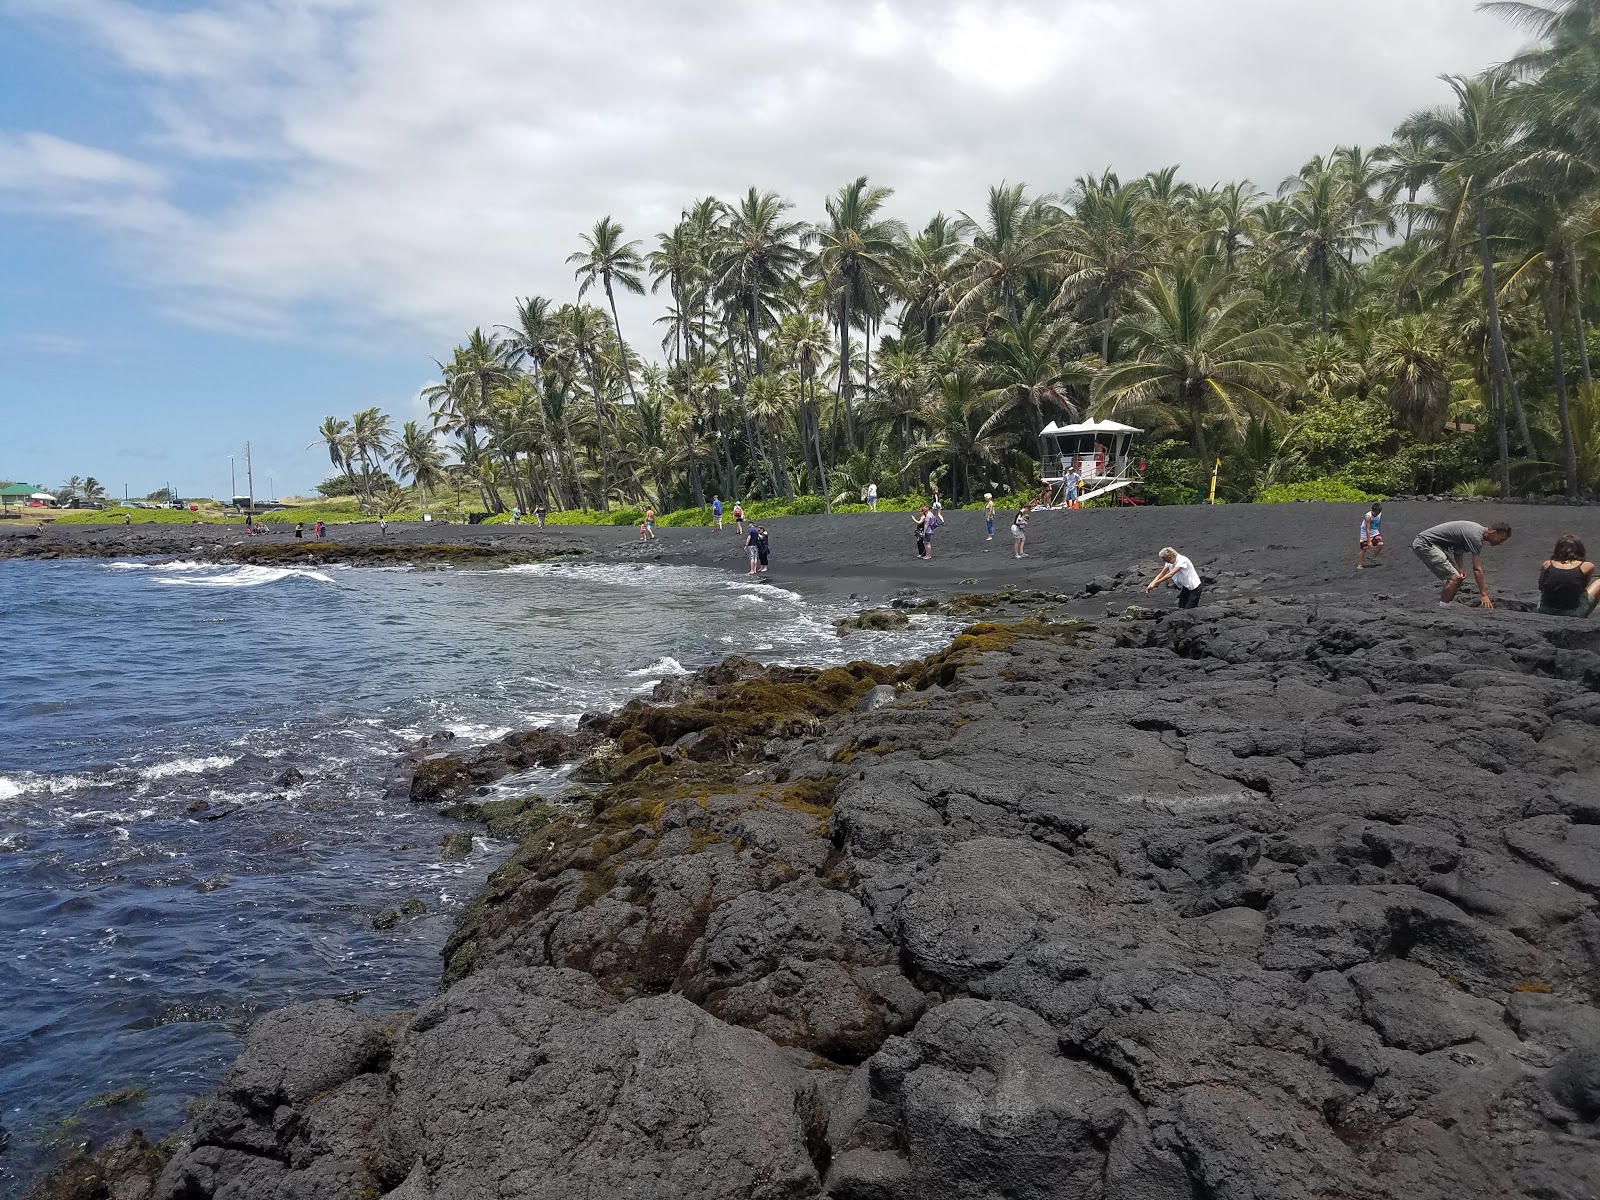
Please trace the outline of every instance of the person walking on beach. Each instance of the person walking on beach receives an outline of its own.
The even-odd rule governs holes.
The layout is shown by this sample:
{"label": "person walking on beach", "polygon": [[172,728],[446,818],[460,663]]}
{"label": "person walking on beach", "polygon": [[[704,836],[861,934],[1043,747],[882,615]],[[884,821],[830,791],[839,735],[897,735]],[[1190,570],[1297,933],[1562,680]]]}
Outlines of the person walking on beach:
{"label": "person walking on beach", "polygon": [[866,494],[866,503],[869,511],[877,511],[878,490],[875,482],[869,482]]}
{"label": "person walking on beach", "polygon": [[545,527],[548,509],[542,502],[534,508],[534,514],[538,527],[542,529]]}
{"label": "person walking on beach", "polygon": [[756,528],[759,572],[764,574],[768,572],[769,562],[770,542],[768,532],[763,525]]}
{"label": "person walking on beach", "polygon": [[1487,528],[1475,522],[1461,520],[1441,524],[1430,528],[1417,535],[1412,544],[1413,551],[1443,584],[1439,598],[1441,608],[1452,604],[1466,576],[1461,564],[1462,557],[1470,556],[1472,569],[1480,597],[1480,606],[1487,609],[1495,607],[1487,587],[1482,565],[1482,553],[1485,545],[1500,545],[1510,538],[1512,531],[1508,524],[1501,522]]}
{"label": "person walking on beach", "polygon": [[1587,559],[1584,543],[1576,534],[1563,534],[1556,542],[1550,558],[1543,563],[1538,578],[1540,601],[1537,612],[1547,615],[1588,618],[1600,600],[1600,578],[1596,578],[1595,564]]}
{"label": "person walking on beach", "polygon": [[1018,559],[1029,557],[1025,550],[1027,524],[1029,515],[1032,505],[1024,503],[1018,510],[1014,516],[1011,528],[1013,540],[1014,557]]}
{"label": "person walking on beach", "polygon": [[1160,550],[1159,556],[1164,565],[1158,573],[1145,588],[1147,594],[1153,591],[1157,586],[1170,580],[1178,592],[1178,609],[1190,609],[1198,607],[1202,586],[1202,581],[1191,560],[1170,547]]}
{"label": "person walking on beach", "polygon": [[318,519],[315,524],[315,533],[318,540],[325,540],[326,528],[324,520]]}
{"label": "person walking on beach", "polygon": [[742,506],[738,501],[735,501],[732,513],[733,520],[740,535],[745,535],[744,518]]}
{"label": "person walking on beach", "polygon": [[923,538],[925,546],[925,559],[930,561],[933,557],[933,551],[934,531],[945,523],[942,514],[942,507],[937,500],[927,514],[924,524]]}
{"label": "person walking on beach", "polygon": [[511,515],[511,522],[514,526],[520,524],[522,514],[519,506],[514,505]]}
{"label": "person walking on beach", "polygon": [[712,508],[713,522],[715,528],[720,531],[723,527],[723,507],[719,496],[713,496]]}
{"label": "person walking on beach", "polygon": [[1379,566],[1384,543],[1381,532],[1382,503],[1374,503],[1363,516],[1360,528],[1357,570],[1363,569],[1367,565],[1365,560],[1370,551],[1373,558],[1372,566]]}
{"label": "person walking on beach", "polygon": [[996,511],[992,493],[986,492],[984,496],[985,502],[986,541],[993,541],[994,528]]}
{"label": "person walking on beach", "polygon": [[1064,501],[1067,508],[1076,509],[1080,507],[1079,498],[1081,479],[1081,475],[1075,463],[1069,470],[1064,480]]}
{"label": "person walking on beach", "polygon": [[[380,537],[386,536],[386,529],[387,523],[385,517],[380,517],[379,521]],[[424,521],[429,520],[428,514],[424,514]]]}
{"label": "person walking on beach", "polygon": [[753,523],[746,535],[745,542],[749,563],[748,575],[755,576],[758,572],[760,551],[759,536],[756,528]]}
{"label": "person walking on beach", "polygon": [[294,535],[297,540],[302,539],[304,530],[303,523],[297,522],[294,528]]}
{"label": "person walking on beach", "polygon": [[124,516],[124,523],[125,527],[131,527],[131,514],[125,513]]}
{"label": "person walking on beach", "polygon": [[655,540],[654,527],[656,517],[655,510],[651,507],[647,506],[644,516],[643,528],[646,536],[646,540]]}
{"label": "person walking on beach", "polygon": [[919,509],[914,520],[914,534],[916,553],[919,559],[926,557],[927,550],[926,537],[928,521],[931,515],[929,508],[924,504]]}

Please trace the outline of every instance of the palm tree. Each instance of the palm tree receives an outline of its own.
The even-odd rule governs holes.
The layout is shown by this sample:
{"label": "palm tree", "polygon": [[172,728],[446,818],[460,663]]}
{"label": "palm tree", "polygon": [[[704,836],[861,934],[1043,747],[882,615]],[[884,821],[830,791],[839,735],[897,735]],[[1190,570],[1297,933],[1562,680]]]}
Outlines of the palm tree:
{"label": "palm tree", "polygon": [[[1101,361],[1111,360],[1111,335],[1125,290],[1156,264],[1160,242],[1154,226],[1144,218],[1149,192],[1148,181],[1123,186],[1115,175],[1107,171],[1100,179],[1084,178],[1078,181],[1072,222],[1060,255],[1064,271],[1056,304],[1080,301],[1098,318],[1101,330]],[[1163,195],[1172,195],[1171,179],[1160,184]]]}
{"label": "palm tree", "polygon": [[1235,290],[1227,274],[1201,275],[1189,269],[1157,273],[1134,295],[1134,311],[1117,325],[1129,359],[1112,365],[1097,379],[1093,409],[1097,416],[1113,416],[1127,409],[1153,411],[1177,427],[1187,424],[1199,459],[1209,461],[1206,422],[1220,418],[1237,436],[1250,414],[1275,417],[1281,412],[1273,394],[1293,386],[1292,353],[1281,327],[1262,322],[1258,294]]}
{"label": "palm tree", "polygon": [[836,299],[840,349],[839,394],[843,401],[846,437],[852,448],[856,445],[852,396],[850,333],[855,316],[864,315],[870,343],[872,313],[897,278],[901,244],[908,235],[903,222],[878,216],[893,191],[885,186],[870,187],[864,174],[824,202],[828,220],[815,234],[820,247],[817,258],[818,268]]}
{"label": "palm tree", "polygon": [[354,456],[362,465],[362,497],[370,502],[373,491],[373,473],[375,467],[380,467],[388,455],[391,436],[390,419],[375,406],[353,414],[350,429],[350,443]]}
{"label": "palm tree", "polygon": [[1046,412],[1076,420],[1080,410],[1072,398],[1070,387],[1088,385],[1092,373],[1072,355],[1078,329],[1068,320],[1049,317],[1040,304],[1030,304],[1019,322],[1004,321],[983,349],[993,383],[998,384],[999,403],[992,409],[985,423],[986,429],[1025,415],[1028,420],[1027,442],[1036,449],[1035,458],[1043,455],[1039,432],[1046,420]]}
{"label": "palm tree", "polygon": [[93,503],[102,500],[106,495],[106,490],[94,476],[88,476],[82,482],[78,491],[85,502]]}
{"label": "palm tree", "polygon": [[1354,279],[1356,258],[1374,247],[1379,223],[1371,212],[1370,197],[1337,162],[1329,164],[1318,155],[1280,187],[1279,194],[1284,203],[1284,226],[1275,246],[1276,259],[1284,270],[1314,287],[1317,299],[1317,328],[1324,333],[1329,329],[1329,292],[1334,283]]}
{"label": "palm tree", "polygon": [[416,421],[405,421],[400,436],[394,446],[393,457],[398,470],[411,478],[425,504],[430,490],[443,478],[444,465],[443,453],[432,432],[424,429]]}
{"label": "palm tree", "polygon": [[727,209],[713,251],[712,274],[715,286],[742,327],[738,330],[745,344],[749,374],[764,374],[763,332],[775,323],[773,308],[776,298],[794,281],[803,263],[802,242],[811,235],[804,223],[785,220],[784,215],[793,205],[770,192],[763,193],[752,187],[736,206]]}
{"label": "palm tree", "polygon": [[607,215],[597,222],[590,234],[581,235],[586,248],[569,256],[566,263],[577,266],[573,277],[581,283],[578,292],[579,301],[597,283],[601,285],[609,303],[612,321],[620,347],[627,389],[635,407],[638,403],[631,371],[627,365],[628,352],[620,330],[614,287],[618,285],[635,295],[644,295],[645,289],[639,277],[645,266],[638,252],[639,241],[623,242],[623,229]]}
{"label": "palm tree", "polygon": [[1451,396],[1449,345],[1443,329],[1427,315],[1406,315],[1388,324],[1378,332],[1374,340],[1372,367],[1374,375],[1385,383],[1389,402],[1401,422],[1420,441],[1433,443],[1441,437],[1448,414]]}
{"label": "palm tree", "polygon": [[327,449],[331,463],[353,487],[355,480],[352,469],[353,447],[351,443],[349,422],[334,416],[327,416],[319,429],[320,439]]}
{"label": "palm tree", "polygon": [[[1512,82],[1503,74],[1493,73],[1477,78],[1449,75],[1443,77],[1457,99],[1454,109],[1439,108],[1412,115],[1407,121],[1430,145],[1438,167],[1434,187],[1439,202],[1431,214],[1446,247],[1470,237],[1476,240],[1483,277],[1491,355],[1491,371],[1499,401],[1496,407],[1503,498],[1510,494],[1509,451],[1506,429],[1506,400],[1513,387],[1499,310],[1494,255],[1490,237],[1489,208],[1500,174],[1515,160],[1521,128],[1512,104]],[[1520,430],[1527,445],[1525,417]]]}
{"label": "palm tree", "polygon": [[959,236],[971,236],[971,243],[957,262],[950,300],[957,314],[967,316],[982,305],[993,304],[1014,320],[1020,318],[1024,297],[1030,282],[1049,276],[1057,261],[1055,226],[1060,213],[1049,195],[1028,200],[1025,184],[1009,185],[991,186],[982,223],[961,211],[956,229]]}

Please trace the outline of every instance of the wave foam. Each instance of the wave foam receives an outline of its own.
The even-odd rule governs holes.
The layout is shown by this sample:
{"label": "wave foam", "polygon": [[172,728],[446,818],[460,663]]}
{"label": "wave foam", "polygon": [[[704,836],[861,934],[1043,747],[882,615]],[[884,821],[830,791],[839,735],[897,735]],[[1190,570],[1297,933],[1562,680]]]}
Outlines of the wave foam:
{"label": "wave foam", "polygon": [[649,666],[627,672],[628,676],[636,678],[689,675],[691,672],[675,659],[669,656],[665,656]]}
{"label": "wave foam", "polygon": [[238,759],[228,756],[208,756],[204,757],[182,758],[144,768],[140,768],[137,773],[146,780],[157,780],[177,775],[198,773],[210,770],[220,770],[233,764]]}
{"label": "wave foam", "polygon": [[262,586],[293,577],[300,577],[327,583],[335,582],[330,576],[321,571],[311,568],[293,568],[246,565],[201,578],[157,578],[160,584],[223,588],[237,588]]}

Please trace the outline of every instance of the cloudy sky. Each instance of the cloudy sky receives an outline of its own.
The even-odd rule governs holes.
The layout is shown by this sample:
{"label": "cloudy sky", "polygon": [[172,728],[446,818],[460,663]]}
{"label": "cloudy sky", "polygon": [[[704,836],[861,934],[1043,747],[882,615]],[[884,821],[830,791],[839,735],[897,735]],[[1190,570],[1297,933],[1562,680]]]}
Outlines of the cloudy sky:
{"label": "cloudy sky", "polygon": [[[598,216],[609,213],[647,243],[696,197],[759,186],[791,197],[802,217],[820,216],[822,197],[859,173],[895,188],[894,214],[919,225],[935,210],[977,209],[989,184],[1004,179],[1055,192],[1110,165],[1127,177],[1174,162],[1196,183],[1246,177],[1270,188],[1312,154],[1342,142],[1376,145],[1409,110],[1441,101],[1440,72],[1473,72],[1514,52],[1520,36],[1466,0],[882,0],[588,0],[583,5],[531,0],[0,0],[0,476],[53,485],[76,473],[140,495],[169,480],[186,494],[226,494],[227,456],[254,442],[259,494],[303,491],[328,474],[325,455],[307,448],[322,417],[378,403],[400,418],[417,415],[416,393],[465,329],[510,320],[514,296],[573,294],[566,257]],[[622,318],[641,327],[655,314],[638,306]]]}

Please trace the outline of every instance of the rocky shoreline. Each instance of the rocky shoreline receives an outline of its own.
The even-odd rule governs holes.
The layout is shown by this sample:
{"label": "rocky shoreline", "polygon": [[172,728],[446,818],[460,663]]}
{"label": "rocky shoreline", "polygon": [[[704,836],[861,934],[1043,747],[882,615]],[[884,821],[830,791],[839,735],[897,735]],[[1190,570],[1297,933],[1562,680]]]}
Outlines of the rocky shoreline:
{"label": "rocky shoreline", "polygon": [[525,734],[467,752],[419,746],[403,785],[419,802],[464,804],[504,766],[579,760],[577,802],[473,814],[519,823],[520,845],[461,919],[446,949],[445,988],[418,1012],[371,1016],[325,1000],[281,1010],[259,1023],[219,1092],[181,1133],[156,1148],[134,1133],[63,1168],[34,1197],[203,1198],[836,1197],[842,1200],[1071,1195],[1148,1200],[1262,1197],[1590,1197],[1600,1192],[1600,727],[1600,626],[1508,613],[1401,611],[1357,599],[1256,597],[1185,612],[1066,622],[1035,616],[970,627],[939,655],[897,667],[771,668],[733,659],[585,723],[574,739]]}

